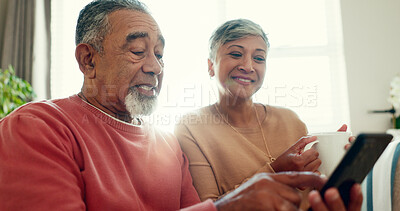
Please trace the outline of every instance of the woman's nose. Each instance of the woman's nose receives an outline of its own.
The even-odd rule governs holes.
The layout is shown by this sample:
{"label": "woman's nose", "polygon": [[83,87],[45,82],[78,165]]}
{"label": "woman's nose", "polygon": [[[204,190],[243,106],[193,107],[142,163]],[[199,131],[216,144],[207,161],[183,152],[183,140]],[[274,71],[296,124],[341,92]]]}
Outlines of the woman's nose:
{"label": "woman's nose", "polygon": [[243,58],[241,64],[239,66],[239,70],[243,72],[250,73],[255,71],[253,65],[253,63],[252,58],[244,57]]}

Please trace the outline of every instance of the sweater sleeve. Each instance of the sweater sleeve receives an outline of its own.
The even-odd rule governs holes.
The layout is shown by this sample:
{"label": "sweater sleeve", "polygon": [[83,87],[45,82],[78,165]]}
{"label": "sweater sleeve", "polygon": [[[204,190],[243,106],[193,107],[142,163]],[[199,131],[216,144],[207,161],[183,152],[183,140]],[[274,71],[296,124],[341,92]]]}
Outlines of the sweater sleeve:
{"label": "sweater sleeve", "polygon": [[183,151],[187,156],[189,160],[189,169],[193,179],[193,184],[196,189],[201,201],[204,201],[208,199],[217,200],[220,195],[215,177],[212,168],[200,148],[197,144],[194,138],[187,127],[183,124],[178,124],[175,128],[175,134],[177,137]]}
{"label": "sweater sleeve", "polygon": [[209,199],[205,201],[192,206],[187,208],[181,209],[183,211],[217,211],[217,210],[212,200],[210,199]]}
{"label": "sweater sleeve", "polygon": [[[73,158],[72,147],[68,140],[73,139],[72,135],[65,126],[54,121],[49,121],[38,118],[34,116],[24,115],[11,115],[0,121],[0,210],[75,210],[85,210],[82,190],[84,184],[80,177],[80,170]],[[50,114],[47,116],[51,119]]]}

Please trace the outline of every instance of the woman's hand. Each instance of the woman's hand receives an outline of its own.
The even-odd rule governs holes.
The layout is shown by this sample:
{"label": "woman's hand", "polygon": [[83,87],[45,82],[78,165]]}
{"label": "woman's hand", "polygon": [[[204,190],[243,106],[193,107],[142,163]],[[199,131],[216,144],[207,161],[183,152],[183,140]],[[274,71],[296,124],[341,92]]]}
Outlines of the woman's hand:
{"label": "woman's hand", "polygon": [[319,154],[314,148],[310,148],[310,149],[304,152],[304,147],[308,144],[317,140],[315,136],[307,136],[303,137],[288,149],[273,162],[271,164],[272,168],[277,172],[288,171],[308,171],[320,173],[317,170],[321,164],[321,160],[318,158]]}
{"label": "woman's hand", "polygon": [[[349,139],[349,144],[346,144],[345,147],[346,150],[350,148],[351,144],[355,141],[356,137],[354,136],[350,136]],[[336,131],[341,132],[346,132],[347,130],[347,126],[348,125],[344,124]]]}

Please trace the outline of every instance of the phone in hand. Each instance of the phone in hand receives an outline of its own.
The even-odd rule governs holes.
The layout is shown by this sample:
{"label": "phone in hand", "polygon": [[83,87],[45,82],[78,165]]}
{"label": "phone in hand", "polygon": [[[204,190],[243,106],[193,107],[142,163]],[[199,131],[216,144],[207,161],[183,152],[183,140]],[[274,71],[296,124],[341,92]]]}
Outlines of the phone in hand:
{"label": "phone in hand", "polygon": [[362,182],[373,167],[375,163],[383,152],[387,146],[392,140],[393,136],[389,134],[369,133],[363,133],[358,135],[356,139],[352,145],[348,150],[344,156],[341,161],[333,172],[326,183],[320,191],[321,196],[324,196],[326,190],[332,187],[338,188],[339,192],[344,203],[347,208],[350,196],[350,190],[352,186],[356,183],[362,183]]}

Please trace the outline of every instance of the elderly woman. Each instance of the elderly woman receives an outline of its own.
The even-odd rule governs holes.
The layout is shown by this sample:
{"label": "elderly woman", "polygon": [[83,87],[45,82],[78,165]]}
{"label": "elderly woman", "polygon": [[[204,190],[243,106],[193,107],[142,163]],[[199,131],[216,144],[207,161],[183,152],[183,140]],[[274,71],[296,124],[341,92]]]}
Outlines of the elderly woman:
{"label": "elderly woman", "polygon": [[294,112],[288,109],[279,107],[254,103],[252,97],[262,86],[266,70],[266,61],[269,45],[268,38],[260,26],[248,20],[242,19],[227,21],[217,29],[210,38],[210,44],[208,64],[208,74],[215,79],[218,89],[218,99],[216,103],[185,115],[176,126],[175,132],[183,150],[189,158],[189,164],[194,184],[202,200],[210,198],[214,200],[231,191],[257,173],[264,172],[297,171],[316,171],[322,162],[318,158],[318,153],[313,149],[303,152],[304,146],[315,140],[315,137],[307,137],[307,128]]}

